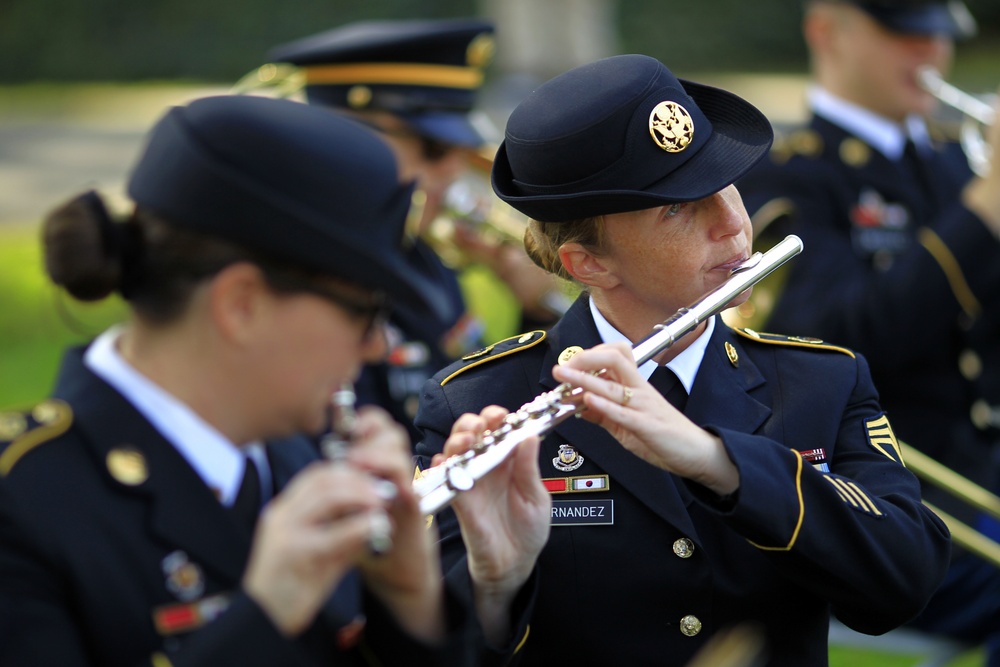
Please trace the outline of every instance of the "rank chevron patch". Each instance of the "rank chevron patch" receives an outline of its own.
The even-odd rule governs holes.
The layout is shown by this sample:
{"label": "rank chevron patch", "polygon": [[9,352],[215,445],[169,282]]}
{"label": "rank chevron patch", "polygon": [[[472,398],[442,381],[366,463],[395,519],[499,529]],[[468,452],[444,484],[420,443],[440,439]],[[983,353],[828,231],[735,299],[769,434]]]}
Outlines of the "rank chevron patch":
{"label": "rank chevron patch", "polygon": [[872,447],[887,457],[903,465],[902,456],[900,446],[888,420],[887,415],[883,414],[878,417],[866,420],[865,425],[867,431],[869,443]]}

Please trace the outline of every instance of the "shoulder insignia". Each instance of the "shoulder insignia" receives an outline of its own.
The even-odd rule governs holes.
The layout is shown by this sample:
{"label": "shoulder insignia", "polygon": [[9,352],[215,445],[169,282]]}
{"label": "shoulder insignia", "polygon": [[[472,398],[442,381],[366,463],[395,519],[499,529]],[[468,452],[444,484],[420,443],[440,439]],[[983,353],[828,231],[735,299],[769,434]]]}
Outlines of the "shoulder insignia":
{"label": "shoulder insignia", "polygon": [[535,346],[545,340],[547,333],[541,329],[507,338],[490,345],[461,359],[465,363],[442,380],[439,385],[443,386],[462,373],[468,370],[493,360],[498,359]]}
{"label": "shoulder insignia", "polygon": [[17,462],[28,452],[37,446],[53,439],[68,430],[73,420],[72,410],[65,402],[55,399],[48,399],[35,406],[32,410],[23,413],[11,411],[0,412],[0,477],[6,476]]}
{"label": "shoulder insignia", "polygon": [[850,137],[843,140],[839,147],[839,156],[844,163],[852,167],[859,168],[863,167],[867,164],[871,157],[871,148],[862,141],[856,138]]}
{"label": "shoulder insignia", "polygon": [[877,417],[865,421],[865,426],[870,446],[894,461],[904,465],[901,448],[886,415],[882,414]]}
{"label": "shoulder insignia", "polygon": [[841,352],[853,358],[855,354],[850,349],[826,343],[822,339],[807,337],[791,336],[769,333],[761,333],[749,328],[733,328],[736,333],[746,338],[762,343],[810,348],[821,350]]}
{"label": "shoulder insignia", "polygon": [[809,158],[816,158],[822,154],[824,146],[822,137],[812,129],[802,128],[775,137],[770,154],[771,160],[776,164],[784,164],[792,157],[798,155]]}

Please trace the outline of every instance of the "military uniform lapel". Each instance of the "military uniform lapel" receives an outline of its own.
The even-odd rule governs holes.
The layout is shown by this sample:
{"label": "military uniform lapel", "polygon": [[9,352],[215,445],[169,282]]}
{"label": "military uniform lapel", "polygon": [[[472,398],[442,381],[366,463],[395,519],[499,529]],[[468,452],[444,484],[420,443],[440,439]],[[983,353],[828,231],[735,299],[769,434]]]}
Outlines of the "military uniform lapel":
{"label": "military uniform lapel", "polygon": [[748,433],[755,433],[770,416],[772,411],[769,405],[756,398],[766,391],[764,377],[748,355],[742,352],[736,335],[717,317],[715,330],[707,348],[688,401],[685,413],[695,424],[716,426]]}
{"label": "military uniform lapel", "polygon": [[271,472],[273,488],[273,493],[268,494],[269,497],[278,492],[288,484],[292,477],[305,467],[320,458],[317,447],[309,442],[304,438],[289,438],[267,444],[266,450]]}
{"label": "military uniform lapel", "polygon": [[[571,418],[558,425],[546,439],[540,454],[540,466],[543,471],[552,470],[552,459],[558,455],[558,444],[568,443],[611,477],[612,490],[619,485],[683,533],[696,538],[697,532],[685,507],[692,501],[689,494],[682,494],[673,477],[666,472],[644,462],[627,450],[604,429],[582,419]],[[595,326],[588,312],[586,300],[581,298],[550,333],[552,342],[541,369],[541,384],[550,389],[557,384],[551,375],[551,369],[556,363],[558,354],[567,347],[574,345],[587,349],[601,342]]]}
{"label": "military uniform lapel", "polygon": [[110,483],[124,494],[149,505],[149,530],[165,547],[184,551],[193,562],[220,575],[234,584],[240,579],[249,550],[248,537],[240,532],[236,524],[201,479],[176,450],[117,392],[82,366],[82,359],[76,358],[77,368],[63,376],[74,378],[60,384],[55,395],[66,399],[73,407],[76,423],[95,452],[95,460],[105,467]]}

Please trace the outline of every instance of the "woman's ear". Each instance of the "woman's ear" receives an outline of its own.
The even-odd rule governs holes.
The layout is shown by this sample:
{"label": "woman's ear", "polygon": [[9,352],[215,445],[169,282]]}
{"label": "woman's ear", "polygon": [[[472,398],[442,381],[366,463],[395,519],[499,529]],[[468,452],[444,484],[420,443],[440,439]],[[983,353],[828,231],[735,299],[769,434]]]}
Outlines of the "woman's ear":
{"label": "woman's ear", "polygon": [[260,268],[249,262],[237,262],[221,270],[212,280],[208,289],[208,305],[210,316],[220,334],[228,340],[235,342],[244,342],[262,322],[271,316],[269,310],[272,293],[268,288],[266,280]]}
{"label": "woman's ear", "polygon": [[603,260],[595,255],[580,244],[575,242],[569,242],[561,245],[558,251],[559,257],[566,271],[576,280],[584,285],[606,289],[618,284],[618,279],[608,268]]}

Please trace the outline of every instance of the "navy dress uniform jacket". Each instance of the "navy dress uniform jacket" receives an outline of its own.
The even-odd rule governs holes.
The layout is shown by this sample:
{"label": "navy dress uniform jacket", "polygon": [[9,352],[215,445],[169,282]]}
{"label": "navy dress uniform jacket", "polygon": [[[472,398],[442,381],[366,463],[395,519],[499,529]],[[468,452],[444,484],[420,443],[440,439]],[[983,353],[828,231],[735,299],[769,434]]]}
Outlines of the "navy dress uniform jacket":
{"label": "navy dress uniform jacket", "polygon": [[[251,533],[222,505],[179,453],[117,392],[83,365],[81,349],[67,353],[54,396],[34,411],[41,424],[24,432],[0,453],[0,619],[0,663],[6,667],[175,665],[248,665],[275,666],[394,664],[463,665],[469,635],[461,631],[468,616],[449,598],[450,642],[436,652],[408,637],[364,589],[356,572],[346,576],[311,629],[295,640],[284,637],[239,586],[251,545]],[[276,490],[318,455],[306,439],[291,439],[266,446]]]}
{"label": "navy dress uniform jacket", "polygon": [[[734,497],[722,498],[639,460],[599,427],[581,419],[566,420],[544,438],[539,459],[543,478],[567,477],[605,481],[606,490],[553,496],[613,513],[613,523],[596,520],[587,525],[555,525],[535,571],[538,587],[517,603],[518,629],[509,648],[521,665],[685,665],[713,633],[745,620],[758,623],[766,637],[770,667],[826,666],[828,622],[831,609],[848,625],[866,633],[885,632],[918,613],[944,574],[951,550],[947,528],[920,503],[918,482],[902,465],[863,358],[827,346],[735,332],[718,321],[684,411],[689,418],[720,436],[741,474],[741,487]],[[494,403],[514,410],[557,384],[550,373],[561,350],[573,345],[588,348],[601,342],[583,295],[547,336],[541,332],[499,344],[487,353],[452,366],[426,384],[417,421],[425,436],[418,448],[422,466],[439,450],[456,417]],[[439,514],[447,576],[469,583],[462,544],[452,511]],[[584,460],[571,474],[556,470],[554,463],[566,443]]]}
{"label": "navy dress uniform jacket", "polygon": [[[807,129],[794,131],[776,141],[769,160],[762,161],[738,186],[757,227],[774,220],[763,235],[776,238],[791,232],[802,237],[805,251],[790,267],[773,310],[762,328],[805,336],[816,336],[856,350],[867,357],[884,406],[901,439],[983,486],[993,487],[1000,411],[991,414],[990,406],[1000,406],[1000,269],[1000,242],[975,215],[960,205],[959,192],[972,173],[958,145],[940,142],[922,162],[926,178],[908,172],[859,139],[821,116],[813,116]],[[924,495],[936,505],[967,521],[972,511],[929,485]]]}

